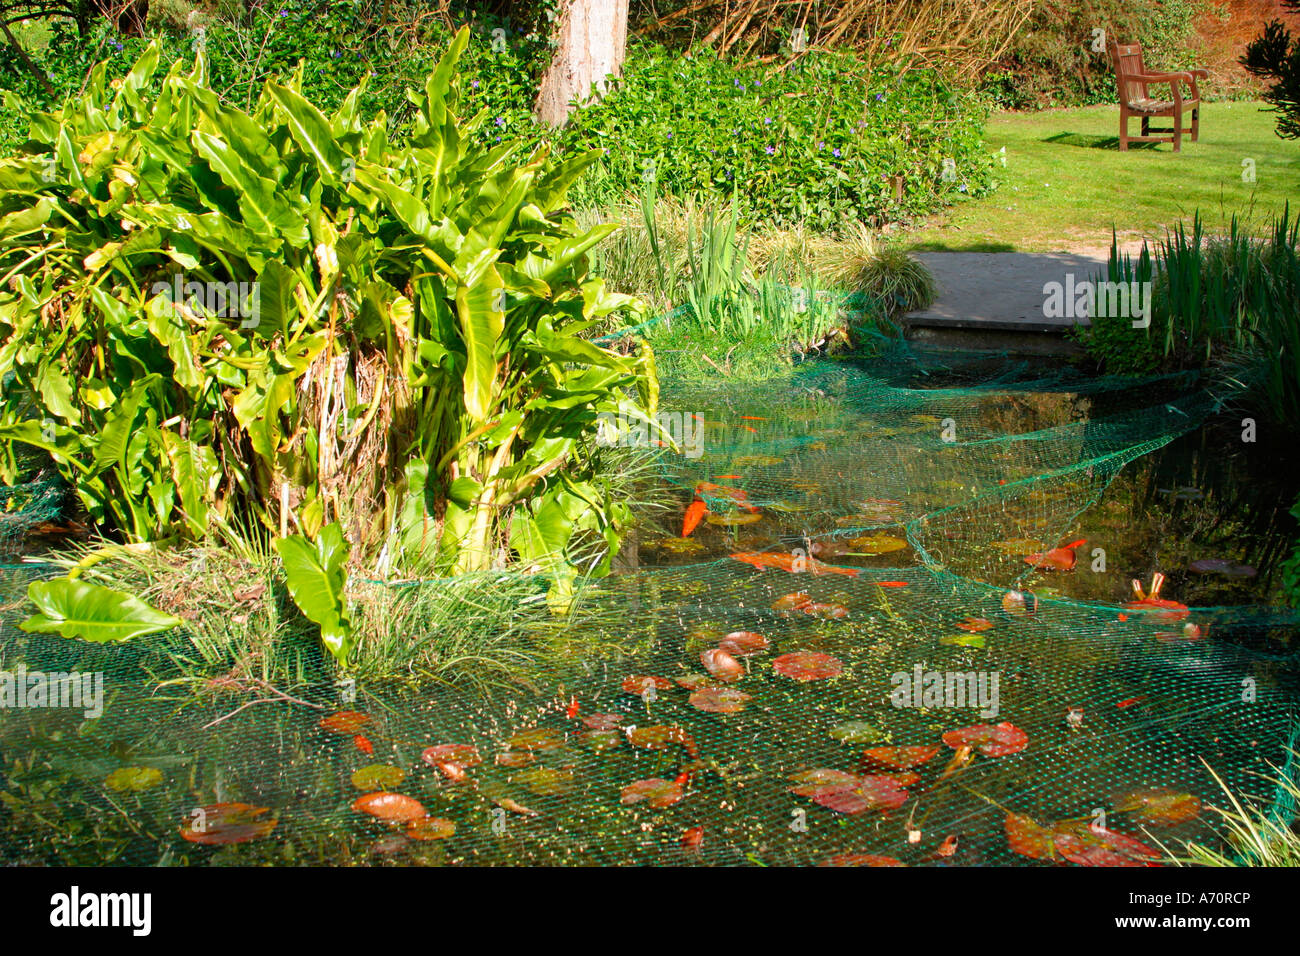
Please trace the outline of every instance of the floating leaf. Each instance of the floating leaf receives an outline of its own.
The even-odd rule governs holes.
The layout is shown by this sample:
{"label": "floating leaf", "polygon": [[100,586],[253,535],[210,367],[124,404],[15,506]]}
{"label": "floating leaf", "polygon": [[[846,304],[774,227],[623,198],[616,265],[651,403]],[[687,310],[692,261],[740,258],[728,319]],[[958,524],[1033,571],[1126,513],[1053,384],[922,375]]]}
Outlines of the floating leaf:
{"label": "floating leaf", "polygon": [[225,845],[241,843],[267,836],[278,823],[275,819],[260,820],[270,809],[237,802],[228,802],[206,806],[192,814],[180,832],[184,840],[203,845]]}
{"label": "floating leaf", "polygon": [[645,802],[651,807],[664,808],[680,802],[683,798],[683,788],[682,777],[675,780],[667,780],[660,778],[650,778],[636,781],[621,790],[620,800],[624,805]]}
{"label": "floating leaf", "polygon": [[564,737],[563,732],[555,729],[538,727],[520,731],[515,734],[506,742],[508,748],[513,750],[546,751],[558,749],[563,745]]}
{"label": "floating leaf", "polygon": [[993,757],[1007,756],[1024,750],[1028,743],[1028,736],[1021,730],[1009,722],[1003,722],[996,725],[983,724],[954,730],[944,733],[942,738],[945,744],[955,749],[965,746],[974,747],[986,756]]}
{"label": "floating leaf", "polygon": [[700,658],[701,662],[707,671],[716,679],[725,682],[732,682],[744,676],[745,672],[744,666],[726,651],[719,648],[714,648],[701,653]]}
{"label": "floating leaf", "polygon": [[797,786],[790,788],[790,792],[807,797],[820,805],[836,812],[851,815],[874,809],[895,809],[905,803],[909,795],[896,779],[887,775],[872,775],[861,777],[825,768],[820,768],[794,775]]}
{"label": "floating leaf", "polygon": [[651,688],[658,690],[669,690],[674,686],[670,680],[661,677],[645,675],[631,675],[624,679],[621,686],[623,691],[638,696],[642,696]]}
{"label": "floating leaf", "polygon": [[717,713],[737,713],[743,710],[751,696],[733,688],[707,688],[695,691],[689,698],[688,703],[701,711]]}
{"label": "floating leaf", "polygon": [[832,728],[829,732],[831,737],[843,743],[852,744],[874,743],[880,741],[889,739],[889,734],[877,726],[869,722],[860,720],[846,722]]}
{"label": "floating leaf", "polygon": [[777,674],[799,681],[809,681],[836,677],[843,671],[842,661],[826,653],[810,651],[799,651],[780,656],[773,661],[773,668]]}
{"label": "floating leaf", "polygon": [[1192,794],[1160,788],[1152,788],[1134,791],[1118,799],[1114,807],[1117,812],[1131,813],[1136,817],[1156,825],[1173,826],[1195,818],[1201,813],[1202,804],[1199,798]]}
{"label": "floating leaf", "polygon": [[142,791],[160,784],[163,780],[163,775],[160,770],[150,767],[124,767],[113,771],[107,777],[105,783],[109,789],[120,792]]}
{"label": "floating leaf", "polygon": [[403,769],[395,766],[382,764],[374,764],[359,769],[352,774],[350,779],[353,786],[362,791],[368,791],[387,790],[400,785],[407,775]]}
{"label": "floating leaf", "polygon": [[513,768],[523,767],[532,764],[537,759],[533,753],[526,751],[508,751],[495,756],[495,763],[498,765]]}
{"label": "floating leaf", "polygon": [[862,536],[853,539],[849,542],[856,553],[867,556],[877,556],[895,552],[908,548],[907,540],[888,535],[878,534]]}
{"label": "floating leaf", "polygon": [[991,629],[995,625],[990,620],[981,617],[969,616],[956,624],[956,628],[973,633],[977,633]]}
{"label": "floating leaf", "polygon": [[624,714],[614,713],[602,713],[598,714],[592,714],[582,719],[584,726],[592,730],[612,730],[618,728],[626,718]]}
{"label": "floating leaf", "polygon": [[1054,844],[1054,831],[1039,824],[1029,817],[1008,812],[1004,825],[1010,849],[1016,853],[1033,859],[1056,860],[1060,858]]}
{"label": "floating leaf", "polygon": [[733,527],[744,526],[756,523],[762,519],[762,514],[742,512],[731,512],[720,514],[710,514],[704,519],[711,525],[726,527]]}
{"label": "floating leaf", "polygon": [[942,645],[953,646],[971,647],[981,649],[986,647],[986,640],[984,636],[980,634],[963,634],[961,635],[947,635],[940,638],[938,642]]}
{"label": "floating leaf", "polygon": [[721,684],[717,679],[704,675],[692,673],[688,673],[680,676],[675,679],[677,684],[682,688],[693,691],[713,687],[721,686]]}
{"label": "floating leaf", "polygon": [[923,764],[934,758],[940,750],[938,745],[931,746],[891,746],[870,748],[865,751],[863,757],[865,763],[896,770],[906,770]]}
{"label": "floating leaf", "polygon": [[567,794],[574,789],[574,771],[570,768],[555,768],[538,766],[522,771],[511,778],[511,782],[523,783],[532,792],[541,796],[557,796]]}
{"label": "floating leaf", "polygon": [[327,731],[348,736],[356,736],[372,719],[370,715],[354,711],[340,711],[321,719],[319,726]]}
{"label": "floating leaf", "polygon": [[381,791],[367,794],[353,802],[352,809],[358,812],[365,813],[387,822],[398,822],[405,823],[426,816],[425,809],[420,802],[408,796],[390,792]]}
{"label": "floating leaf", "polygon": [[767,649],[770,645],[768,639],[762,635],[754,632],[744,631],[738,631],[727,634],[719,643],[718,647],[734,657],[743,657],[755,655]]}
{"label": "floating leaf", "polygon": [[410,821],[405,832],[409,838],[423,841],[445,839],[453,836],[456,831],[456,826],[454,822],[447,819],[429,816]]}
{"label": "floating leaf", "polygon": [[812,603],[811,598],[807,593],[801,592],[794,592],[783,596],[777,599],[772,605],[772,610],[780,612],[786,612],[798,609],[807,604]]}
{"label": "floating leaf", "polygon": [[442,744],[429,747],[422,751],[421,758],[426,764],[435,767],[447,764],[452,764],[462,768],[470,768],[482,764],[482,758],[477,746],[466,744]]}
{"label": "floating leaf", "polygon": [[840,604],[810,602],[801,606],[798,610],[810,615],[826,619],[842,619],[847,617],[849,613],[848,609]]}
{"label": "floating leaf", "polygon": [[680,745],[692,756],[697,756],[697,748],[693,739],[683,728],[673,725],[655,725],[644,727],[632,727],[626,729],[626,736],[631,746],[654,750],[663,750],[672,745]]}
{"label": "floating leaf", "polygon": [[579,735],[579,741],[597,752],[613,749],[621,745],[624,736],[615,728],[609,729],[598,729],[586,731]]}
{"label": "floating leaf", "polygon": [[1152,866],[1161,857],[1158,851],[1126,835],[1084,823],[1080,823],[1069,828],[1057,828],[1053,840],[1056,850],[1067,860],[1078,865],[1093,867],[1135,867]]}

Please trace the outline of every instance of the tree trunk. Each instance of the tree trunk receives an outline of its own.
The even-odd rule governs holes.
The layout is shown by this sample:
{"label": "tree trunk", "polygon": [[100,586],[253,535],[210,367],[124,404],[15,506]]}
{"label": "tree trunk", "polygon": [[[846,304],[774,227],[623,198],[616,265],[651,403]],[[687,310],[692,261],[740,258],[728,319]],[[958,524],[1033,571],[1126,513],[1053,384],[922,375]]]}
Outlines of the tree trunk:
{"label": "tree trunk", "polygon": [[620,76],[626,49],[628,0],[565,0],[559,17],[557,49],[542,79],[534,109],[537,120],[552,126],[562,126],[566,123],[574,102],[584,103],[592,96],[594,83],[596,96],[604,95],[607,75]]}

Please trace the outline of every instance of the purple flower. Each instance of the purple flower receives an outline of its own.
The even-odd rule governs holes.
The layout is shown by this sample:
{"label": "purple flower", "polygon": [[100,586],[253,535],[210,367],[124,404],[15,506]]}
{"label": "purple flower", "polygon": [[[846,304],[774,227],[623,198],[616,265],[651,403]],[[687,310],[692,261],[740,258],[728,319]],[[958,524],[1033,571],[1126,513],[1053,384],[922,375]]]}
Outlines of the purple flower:
{"label": "purple flower", "polygon": [[288,16],[288,11],[282,8],[279,12],[279,17],[283,18]]}
{"label": "purple flower", "polygon": [[754,80],[754,86],[757,87],[761,87],[762,83],[758,80]]}
{"label": "purple flower", "polygon": [[499,116],[494,119],[495,126],[502,127],[505,125],[505,119]]}
{"label": "purple flower", "polygon": [[673,131],[668,131],[665,137],[671,139],[673,135]]}
{"label": "purple flower", "polygon": [[480,85],[478,80],[473,80],[471,84],[471,88],[475,89],[479,88],[479,84]]}
{"label": "purple flower", "polygon": [[875,97],[877,101],[882,101],[886,99],[886,95],[883,93],[877,93]]}
{"label": "purple flower", "polygon": [[834,148],[832,152],[834,157],[839,158],[841,155],[841,150],[838,148]]}
{"label": "purple flower", "polygon": [[770,146],[765,147],[765,152],[769,155],[773,155],[776,151],[774,146],[768,145]]}
{"label": "purple flower", "polygon": [[765,117],[764,120],[764,124],[767,125],[771,125],[772,121],[770,117]]}
{"label": "purple flower", "polygon": [[115,41],[114,46],[117,51],[121,51],[123,48],[123,44],[119,41]]}
{"label": "purple flower", "polygon": [[331,52],[331,57],[334,58],[338,58],[342,55],[336,50]]}

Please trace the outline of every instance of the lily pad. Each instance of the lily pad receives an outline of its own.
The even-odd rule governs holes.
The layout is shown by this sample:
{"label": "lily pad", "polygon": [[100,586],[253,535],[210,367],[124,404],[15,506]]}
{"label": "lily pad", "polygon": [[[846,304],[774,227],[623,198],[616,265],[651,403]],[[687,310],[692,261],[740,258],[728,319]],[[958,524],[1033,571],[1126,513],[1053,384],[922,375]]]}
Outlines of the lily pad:
{"label": "lily pad", "polygon": [[246,842],[266,836],[273,830],[277,823],[276,819],[261,819],[270,809],[237,802],[226,802],[203,807],[189,818],[181,831],[182,838],[190,842],[203,845],[226,845]]}
{"label": "lily pad", "polygon": [[780,612],[786,612],[796,610],[807,604],[812,603],[811,598],[807,593],[801,592],[794,592],[783,596],[777,599],[772,605],[772,610]]}
{"label": "lily pad", "polygon": [[743,710],[751,696],[733,688],[707,688],[695,691],[687,702],[701,711],[717,713],[737,713]]}
{"label": "lily pad", "polygon": [[762,520],[762,515],[757,513],[741,512],[731,512],[720,514],[709,513],[705,519],[711,525],[726,527],[734,527],[750,525]]}
{"label": "lily pad", "polygon": [[1054,831],[1037,823],[1032,818],[1008,812],[1004,825],[1010,849],[1014,852],[1032,859],[1049,860],[1059,860],[1060,856],[1054,845]]}
{"label": "lily pad", "polygon": [[832,728],[829,732],[831,737],[845,744],[858,744],[873,743],[890,740],[890,735],[878,726],[867,721],[858,720],[842,723]]}
{"label": "lily pad", "polygon": [[1123,834],[1084,823],[1065,829],[1057,828],[1053,840],[1056,850],[1067,860],[1080,866],[1131,867],[1153,866],[1160,857],[1159,851]]}
{"label": "lily pad", "polygon": [[616,728],[596,729],[586,731],[579,735],[579,741],[586,746],[597,752],[601,752],[619,747],[623,739],[622,733]]}
{"label": "lily pad", "polygon": [[572,768],[555,768],[538,766],[527,769],[513,776],[510,781],[524,784],[533,793],[542,796],[558,796],[573,792],[575,775]]}
{"label": "lily pad", "polygon": [[362,791],[376,791],[387,790],[399,786],[405,778],[406,773],[402,768],[390,765],[380,764],[374,764],[356,770],[350,777],[353,786]]}
{"label": "lily pad", "polygon": [[817,804],[842,814],[851,815],[875,809],[895,809],[905,803],[910,795],[894,778],[886,775],[872,775],[860,777],[824,768],[797,774],[793,778],[798,785],[790,788],[790,792],[807,797]]}
{"label": "lily pad", "polygon": [[464,769],[480,765],[483,761],[477,746],[466,744],[442,744],[429,747],[422,752],[421,757],[426,764],[436,767],[446,764],[452,764]]}
{"label": "lily pad", "polygon": [[667,780],[660,778],[650,778],[636,781],[621,790],[620,800],[624,805],[645,802],[651,807],[664,808],[680,802],[683,798],[683,785],[680,778],[676,780]]}
{"label": "lily pad", "polygon": [[426,812],[422,804],[413,798],[392,792],[381,791],[367,794],[353,802],[352,807],[354,811],[368,814],[386,822],[394,822],[407,823],[425,816]]}
{"label": "lily pad", "polygon": [[158,785],[163,782],[163,775],[161,771],[152,767],[124,767],[113,771],[106,777],[105,784],[109,789],[120,792],[131,792],[142,791]]}
{"label": "lily pad", "polygon": [[847,617],[849,613],[848,609],[841,604],[831,603],[810,602],[801,606],[798,610],[807,614],[825,619],[842,619]]}
{"label": "lily pad", "polygon": [[507,747],[512,750],[549,751],[559,749],[564,743],[564,733],[558,729],[537,727],[520,731],[507,740]]}
{"label": "lily pad", "polygon": [[798,651],[780,656],[773,661],[773,669],[777,674],[802,682],[832,678],[842,673],[843,667],[842,662],[833,656],[822,652],[808,651]]}
{"label": "lily pad", "polygon": [[862,536],[852,539],[850,543],[856,553],[871,556],[877,556],[895,552],[906,549],[908,545],[906,540],[888,535],[879,534]]}
{"label": "lily pad", "polygon": [[1007,756],[1024,750],[1028,744],[1028,736],[1021,730],[1009,722],[1002,722],[996,725],[984,724],[949,731],[943,734],[942,738],[945,744],[955,749],[965,746],[974,747],[986,756],[993,757]]}
{"label": "lily pad", "polygon": [[627,717],[623,714],[617,713],[599,713],[588,715],[581,720],[584,726],[591,730],[613,730],[619,727]]}
{"label": "lily pad", "polygon": [[894,857],[864,853],[848,853],[835,855],[820,865],[822,866],[831,867],[903,867],[907,865]]}
{"label": "lily pad", "polygon": [[986,647],[986,640],[984,636],[980,634],[962,634],[960,635],[945,635],[938,640],[941,645],[971,647],[981,649]]}
{"label": "lily pad", "polygon": [[430,816],[426,816],[411,821],[407,826],[406,835],[411,839],[423,841],[445,839],[453,836],[456,831],[456,824],[448,819]]}
{"label": "lily pad", "polygon": [[702,652],[700,656],[701,662],[705,668],[716,680],[729,683],[739,679],[745,675],[745,667],[734,657],[726,651],[718,647]]}
{"label": "lily pad", "polygon": [[508,751],[498,754],[495,758],[495,764],[510,768],[518,768],[527,766],[535,762],[537,758],[532,752],[522,751]]}
{"label": "lily pad", "polygon": [[744,631],[738,631],[727,634],[719,643],[718,648],[735,657],[743,657],[755,655],[767,649],[770,645],[768,639],[762,635],[754,632]]}
{"label": "lily pad", "polygon": [[626,728],[625,732],[629,743],[635,747],[654,750],[663,750],[674,745],[680,745],[692,756],[697,756],[697,747],[692,737],[683,728],[673,725],[654,725],[652,726]]}
{"label": "lily pad", "polygon": [[994,627],[993,622],[985,618],[974,616],[968,616],[956,624],[956,628],[972,633],[979,633],[990,629]]}
{"label": "lily pad", "polygon": [[644,695],[649,689],[662,690],[670,690],[674,683],[666,678],[648,675],[631,675],[623,679],[621,686],[624,692],[640,696]]}
{"label": "lily pad", "polygon": [[1156,825],[1173,826],[1195,818],[1200,814],[1202,807],[1201,800],[1193,794],[1160,788],[1152,788],[1133,791],[1119,798],[1114,805],[1115,811],[1130,813],[1135,817]]}

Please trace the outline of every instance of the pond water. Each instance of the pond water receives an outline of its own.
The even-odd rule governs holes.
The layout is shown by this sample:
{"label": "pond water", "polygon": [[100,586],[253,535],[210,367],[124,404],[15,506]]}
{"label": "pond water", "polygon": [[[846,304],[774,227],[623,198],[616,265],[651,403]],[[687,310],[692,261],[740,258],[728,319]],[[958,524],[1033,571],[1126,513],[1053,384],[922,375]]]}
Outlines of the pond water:
{"label": "pond water", "polygon": [[[1296,616],[1278,602],[1276,569],[1297,534],[1287,510],[1297,489],[1282,448],[1241,441],[1239,416],[1184,379],[1115,383],[1037,367],[818,362],[766,385],[667,384],[664,408],[704,420],[700,457],[663,455],[661,476],[612,574],[586,597],[589,652],[538,678],[538,692],[371,686],[310,688],[236,711],[242,701],[159,684],[167,668],[148,648],[83,649],[77,667],[105,672],[105,713],[94,720],[68,708],[3,709],[0,722],[0,857],[9,863],[252,864],[793,864],[897,862],[932,866],[1139,862],[1146,846],[1218,841],[1207,805],[1224,801],[1205,764],[1258,805],[1291,814],[1257,773],[1284,762],[1297,728]],[[67,643],[5,628],[0,656],[5,672],[68,670]],[[446,823],[386,823],[353,807],[375,789],[401,794],[385,812],[421,812]],[[978,700],[911,693],[916,677],[974,675]],[[1025,559],[1082,539],[1073,569],[1041,570]],[[1160,596],[1187,606],[1124,608],[1158,571],[1168,576]],[[732,681],[711,680],[700,657],[737,632],[731,661],[710,658]],[[695,499],[698,525],[683,538],[683,519]],[[22,613],[13,587],[5,620]]]}

